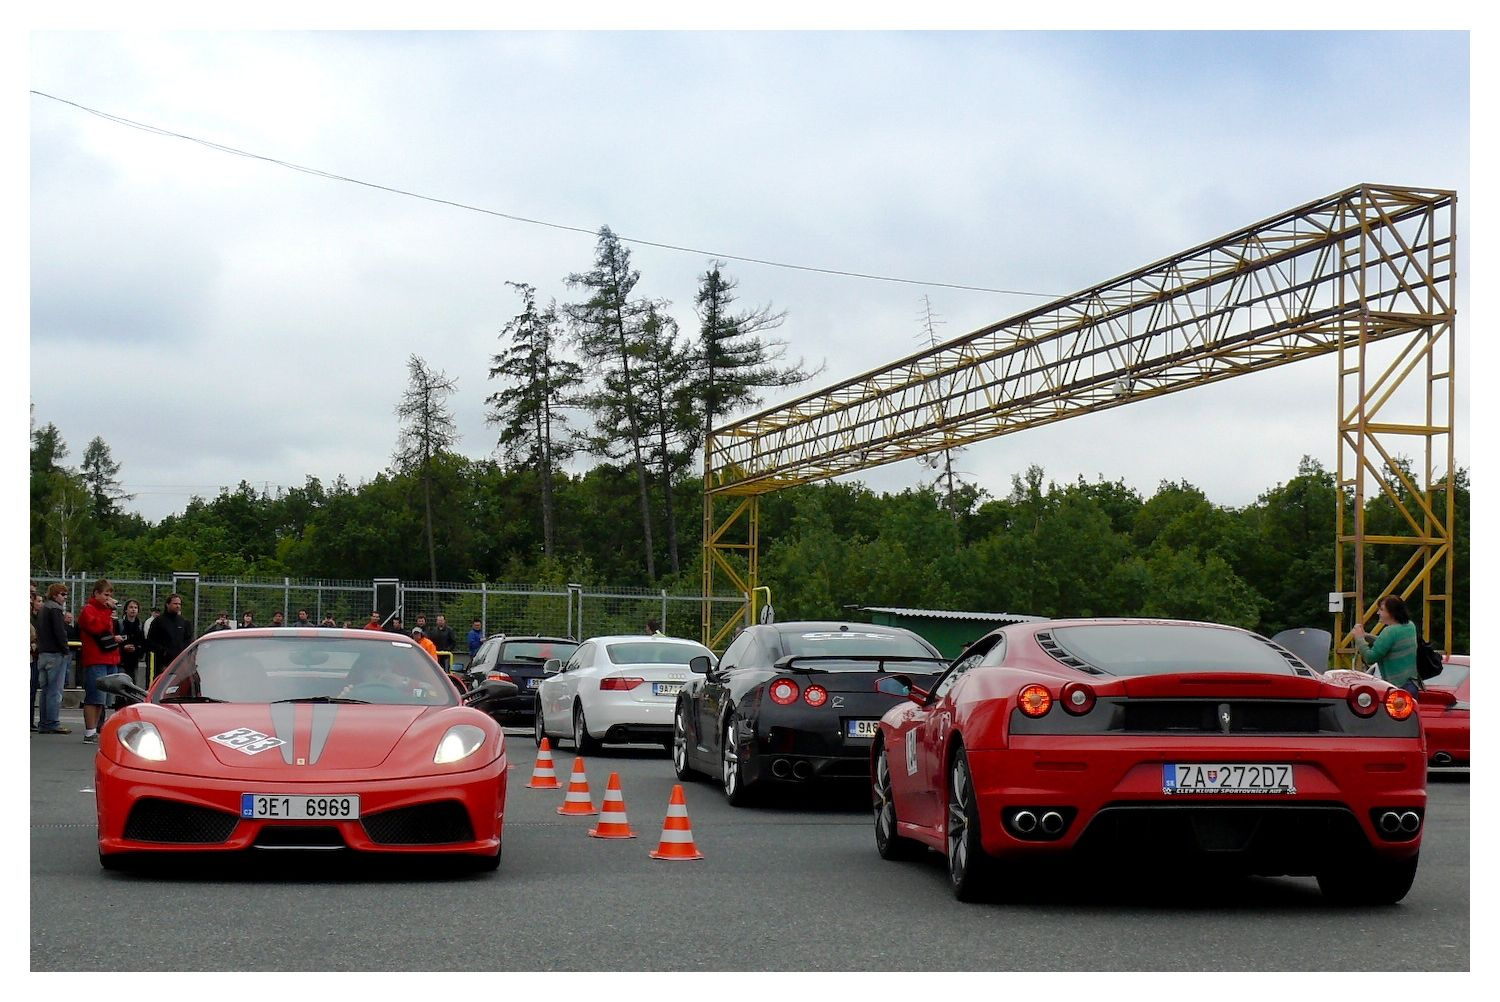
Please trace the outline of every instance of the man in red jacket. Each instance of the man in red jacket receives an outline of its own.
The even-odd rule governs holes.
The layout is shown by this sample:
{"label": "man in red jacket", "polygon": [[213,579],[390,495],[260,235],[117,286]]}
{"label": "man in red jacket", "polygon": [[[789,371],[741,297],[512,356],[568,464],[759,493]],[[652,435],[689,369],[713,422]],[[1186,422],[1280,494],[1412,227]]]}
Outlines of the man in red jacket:
{"label": "man in red jacket", "polygon": [[84,685],[83,709],[85,729],[84,742],[95,743],[105,704],[105,694],[97,688],[97,681],[104,676],[117,672],[120,659],[120,646],[125,638],[118,631],[114,618],[115,601],[111,581],[101,578],[94,584],[92,594],[79,615],[79,632],[81,644],[81,662]]}

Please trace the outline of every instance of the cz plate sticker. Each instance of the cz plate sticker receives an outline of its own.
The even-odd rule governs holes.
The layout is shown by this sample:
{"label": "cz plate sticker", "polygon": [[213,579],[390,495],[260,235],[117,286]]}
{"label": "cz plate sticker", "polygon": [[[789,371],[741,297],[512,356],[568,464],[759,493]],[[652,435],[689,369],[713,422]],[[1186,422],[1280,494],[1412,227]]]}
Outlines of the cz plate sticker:
{"label": "cz plate sticker", "polygon": [[242,727],[237,729],[212,736],[210,740],[250,755],[254,755],[280,746],[287,743],[283,740],[249,728]]}

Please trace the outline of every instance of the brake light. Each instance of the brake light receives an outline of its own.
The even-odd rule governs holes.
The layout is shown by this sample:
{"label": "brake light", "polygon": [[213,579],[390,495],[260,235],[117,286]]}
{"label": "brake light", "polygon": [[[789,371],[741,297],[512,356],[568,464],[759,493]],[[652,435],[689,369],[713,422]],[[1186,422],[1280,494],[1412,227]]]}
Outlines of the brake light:
{"label": "brake light", "polygon": [[788,679],[779,679],[770,686],[770,698],[779,705],[790,705],[796,701],[800,693],[800,688],[796,683]]}
{"label": "brake light", "polygon": [[607,691],[629,691],[644,683],[645,679],[636,677],[608,677],[600,680],[599,689]]}
{"label": "brake light", "polygon": [[1049,711],[1053,702],[1053,698],[1050,692],[1045,686],[1038,684],[1032,684],[1023,688],[1018,695],[1018,705],[1024,714],[1031,717],[1041,717]]}
{"label": "brake light", "polygon": [[495,671],[496,672],[490,672],[487,676],[487,680],[495,680],[511,682],[512,678],[507,673]]}
{"label": "brake light", "polygon": [[826,689],[819,685],[814,684],[808,686],[803,695],[804,701],[810,706],[815,708],[820,707],[826,703],[828,699],[828,693]]}
{"label": "brake light", "polygon": [[1387,712],[1394,720],[1404,720],[1410,717],[1416,707],[1416,703],[1411,694],[1402,689],[1392,689],[1385,695],[1384,704]]}
{"label": "brake light", "polygon": [[1371,717],[1379,707],[1379,701],[1373,688],[1365,685],[1359,685],[1350,690],[1348,701],[1351,711],[1361,717]]}
{"label": "brake light", "polygon": [[1071,682],[1064,686],[1061,696],[1061,704],[1064,710],[1075,715],[1083,715],[1091,711],[1096,701],[1096,695],[1090,686],[1079,682]]}

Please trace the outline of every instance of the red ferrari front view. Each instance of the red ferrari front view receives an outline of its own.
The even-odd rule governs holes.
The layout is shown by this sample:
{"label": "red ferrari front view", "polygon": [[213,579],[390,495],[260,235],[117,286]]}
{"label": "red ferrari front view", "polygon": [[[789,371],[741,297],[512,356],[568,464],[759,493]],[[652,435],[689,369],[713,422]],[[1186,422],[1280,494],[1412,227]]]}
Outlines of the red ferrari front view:
{"label": "red ferrari front view", "polygon": [[464,703],[431,659],[403,638],[360,631],[270,629],[209,634],[185,651],[153,687],[148,699],[113,715],[100,734],[95,783],[101,864],[109,867],[159,852],[320,851],[457,855],[482,868],[495,868],[500,860],[506,786],[504,735],[488,715]]}
{"label": "red ferrari front view", "polygon": [[1415,701],[1409,694],[1359,672],[1318,673],[1272,642],[1243,630],[1199,623],[1091,620],[1020,624],[987,636],[924,693],[886,715],[873,762],[877,847],[903,850],[922,843],[948,854],[950,875],[961,898],[975,896],[1005,860],[1082,855],[1107,860],[1168,859],[1178,880],[1210,872],[1314,875],[1331,899],[1392,902],[1404,896],[1415,875],[1426,803],[1423,743]]}

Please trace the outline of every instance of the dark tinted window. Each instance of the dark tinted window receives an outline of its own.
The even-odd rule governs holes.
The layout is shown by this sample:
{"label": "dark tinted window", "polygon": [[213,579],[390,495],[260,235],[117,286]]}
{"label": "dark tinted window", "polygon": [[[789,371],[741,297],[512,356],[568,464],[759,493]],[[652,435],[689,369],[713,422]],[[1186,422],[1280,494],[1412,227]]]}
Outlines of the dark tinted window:
{"label": "dark tinted window", "polygon": [[686,665],[693,657],[704,656],[714,660],[708,649],[695,643],[675,643],[645,640],[614,643],[605,645],[610,661],[617,665],[640,664],[659,664]]}
{"label": "dark tinted window", "polygon": [[153,702],[198,701],[250,703],[327,698],[342,698],[387,705],[450,705],[457,702],[456,693],[436,663],[409,641],[380,639],[231,638],[205,641],[174,663],[172,670],[153,690]]}
{"label": "dark tinted window", "polygon": [[1064,651],[1105,672],[1117,675],[1148,675],[1193,672],[1234,672],[1284,675],[1295,674],[1289,662],[1272,646],[1253,635],[1233,630],[1183,624],[1095,624],[1057,627],[1052,631],[1053,639]]}
{"label": "dark tinted window", "polygon": [[511,640],[503,642],[498,655],[499,661],[544,663],[548,658],[556,658],[566,661],[578,647],[578,643],[531,640],[527,641]]}
{"label": "dark tinted window", "polygon": [[782,645],[786,654],[796,656],[836,656],[841,655],[864,656],[933,656],[936,652],[913,634],[864,631],[852,628],[847,631],[781,631]]}

